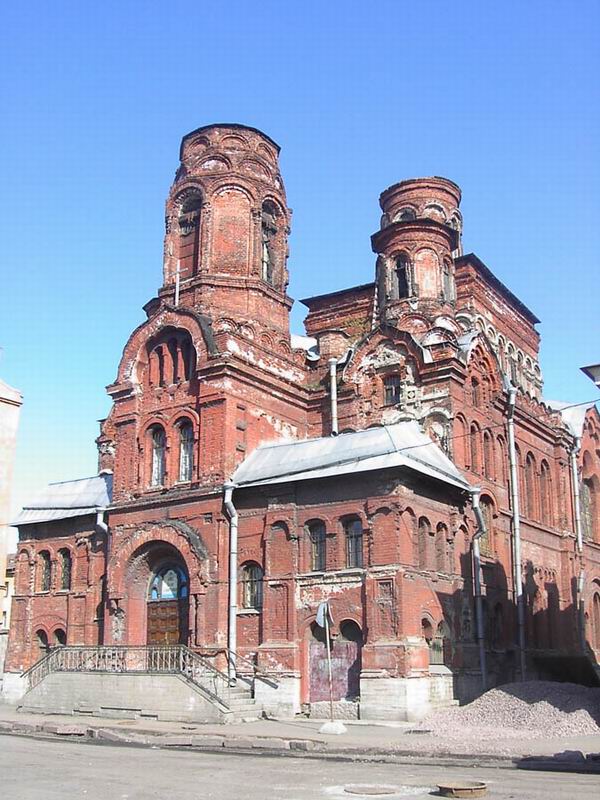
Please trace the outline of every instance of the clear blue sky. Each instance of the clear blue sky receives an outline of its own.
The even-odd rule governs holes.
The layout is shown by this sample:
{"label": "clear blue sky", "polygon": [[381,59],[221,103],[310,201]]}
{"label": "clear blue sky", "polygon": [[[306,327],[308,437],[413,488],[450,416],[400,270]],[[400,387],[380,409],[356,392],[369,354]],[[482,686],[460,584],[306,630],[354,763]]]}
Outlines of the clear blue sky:
{"label": "clear blue sky", "polygon": [[[282,146],[282,169],[293,217],[290,294],[298,298],[372,280],[374,264],[368,237],[379,227],[378,193],[402,178],[435,174],[449,177],[463,187],[464,241],[541,319],[546,397],[580,401],[595,397],[595,387],[577,371],[580,365],[599,361],[600,142],[600,5],[597,0],[573,2],[390,1],[370,2],[192,2],[31,0],[26,3],[4,3],[0,15],[0,178],[1,265],[0,376],[24,392],[14,494],[15,506],[45,482],[95,473],[97,421],[110,409],[104,387],[114,379],[123,344],[143,318],[141,307],[160,285],[165,198],[176,167],[180,137],[196,127],[216,121],[236,121],[263,129]],[[293,309],[293,330],[302,331],[302,306]]]}

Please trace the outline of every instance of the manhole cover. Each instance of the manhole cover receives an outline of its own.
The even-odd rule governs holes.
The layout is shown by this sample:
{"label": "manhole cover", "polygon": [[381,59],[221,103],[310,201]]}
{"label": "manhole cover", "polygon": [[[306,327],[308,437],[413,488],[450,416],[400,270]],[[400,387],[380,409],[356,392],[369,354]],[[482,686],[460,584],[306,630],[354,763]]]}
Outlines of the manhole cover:
{"label": "manhole cover", "polygon": [[350,785],[344,787],[344,791],[349,794],[358,795],[384,795],[399,794],[400,788],[395,786],[377,785]]}
{"label": "manhole cover", "polygon": [[487,792],[487,783],[478,781],[460,781],[458,782],[451,782],[440,784],[438,788],[442,796],[460,798],[476,798],[485,796]]}
{"label": "manhole cover", "polygon": [[396,798],[405,797],[413,797],[426,795],[433,791],[432,786],[412,785],[359,784],[356,784],[343,786],[343,792],[349,794],[361,796],[376,796],[391,795]]}

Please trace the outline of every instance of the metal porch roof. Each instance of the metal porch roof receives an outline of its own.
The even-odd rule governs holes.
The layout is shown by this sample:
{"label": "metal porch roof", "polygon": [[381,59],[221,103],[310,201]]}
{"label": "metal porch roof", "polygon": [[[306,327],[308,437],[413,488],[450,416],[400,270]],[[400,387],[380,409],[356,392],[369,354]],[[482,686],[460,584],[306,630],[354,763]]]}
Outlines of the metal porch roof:
{"label": "metal porch roof", "polygon": [[470,486],[452,462],[430,438],[422,432],[416,420],[332,436],[299,441],[289,441],[265,445],[258,448],[239,466],[232,477],[232,482],[239,487],[341,476],[345,474],[398,467],[404,467],[464,490],[469,490]]}

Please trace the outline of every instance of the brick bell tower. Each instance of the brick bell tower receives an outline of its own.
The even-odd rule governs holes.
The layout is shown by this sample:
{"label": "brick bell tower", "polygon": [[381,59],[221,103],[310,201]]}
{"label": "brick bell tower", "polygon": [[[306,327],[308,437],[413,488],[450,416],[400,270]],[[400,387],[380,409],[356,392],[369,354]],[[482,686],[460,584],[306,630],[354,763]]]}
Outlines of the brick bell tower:
{"label": "brick bell tower", "polygon": [[378,307],[381,321],[390,324],[409,314],[418,314],[430,320],[441,314],[452,314],[456,296],[453,259],[460,254],[462,221],[459,209],[461,194],[459,187],[446,178],[431,177],[406,180],[389,187],[380,195],[380,205],[383,212],[380,230],[372,236],[372,247],[377,256]]}
{"label": "brick bell tower", "polygon": [[289,340],[289,313],[292,303],[286,293],[288,281],[287,260],[290,215],[278,163],[279,146],[263,132],[238,124],[217,124],[199,128],[183,137],[180,149],[180,164],[166,204],[166,229],[164,253],[164,282],[158,296],[163,302],[191,307],[211,317],[228,317],[237,322],[259,322]]}

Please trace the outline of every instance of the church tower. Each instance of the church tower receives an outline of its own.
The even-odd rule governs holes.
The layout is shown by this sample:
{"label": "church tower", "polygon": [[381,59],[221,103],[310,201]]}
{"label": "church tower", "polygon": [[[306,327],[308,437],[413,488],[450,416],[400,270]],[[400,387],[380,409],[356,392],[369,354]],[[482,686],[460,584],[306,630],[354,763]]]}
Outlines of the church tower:
{"label": "church tower", "polygon": [[456,296],[453,259],[460,254],[460,235],[462,223],[459,207],[461,196],[460,188],[450,180],[437,177],[405,180],[388,188],[380,195],[380,205],[383,212],[380,230],[372,236],[373,251],[378,254],[377,266],[378,301],[380,320],[391,324],[407,314],[419,314],[430,320],[442,313],[452,313]]}
{"label": "church tower", "polygon": [[165,302],[190,307],[211,317],[230,317],[233,321],[268,322],[274,333],[289,337],[288,317],[291,301],[287,296],[287,240],[290,217],[278,164],[279,146],[265,134],[255,129],[237,124],[217,124],[200,128],[183,137],[180,149],[180,164],[166,204],[166,228],[163,271],[164,281],[158,297]]}

